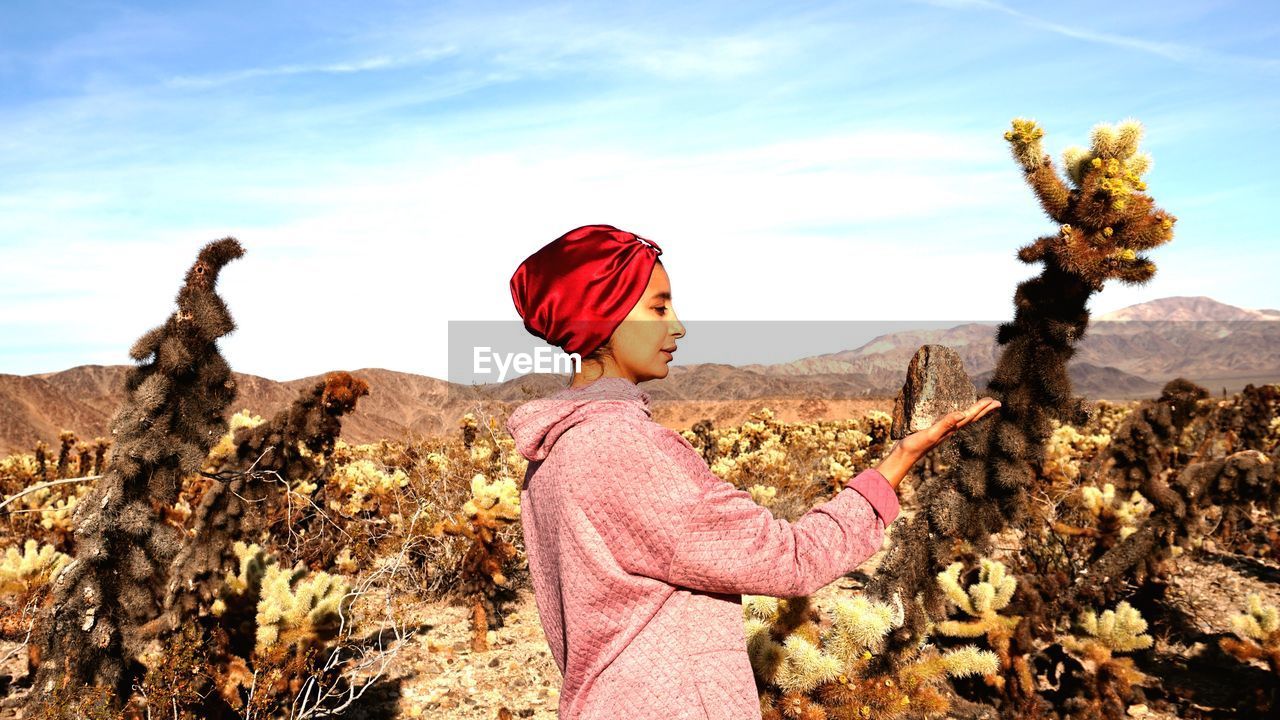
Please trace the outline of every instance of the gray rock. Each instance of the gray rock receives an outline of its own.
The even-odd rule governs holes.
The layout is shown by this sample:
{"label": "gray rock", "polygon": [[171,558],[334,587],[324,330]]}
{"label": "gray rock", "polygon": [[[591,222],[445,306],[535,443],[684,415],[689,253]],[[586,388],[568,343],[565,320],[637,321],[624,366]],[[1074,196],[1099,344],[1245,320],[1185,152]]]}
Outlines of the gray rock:
{"label": "gray rock", "polygon": [[920,347],[909,364],[905,383],[895,401],[891,438],[897,439],[930,427],[940,418],[953,411],[970,408],[977,400],[975,385],[968,376],[958,352],[946,346],[932,344]]}

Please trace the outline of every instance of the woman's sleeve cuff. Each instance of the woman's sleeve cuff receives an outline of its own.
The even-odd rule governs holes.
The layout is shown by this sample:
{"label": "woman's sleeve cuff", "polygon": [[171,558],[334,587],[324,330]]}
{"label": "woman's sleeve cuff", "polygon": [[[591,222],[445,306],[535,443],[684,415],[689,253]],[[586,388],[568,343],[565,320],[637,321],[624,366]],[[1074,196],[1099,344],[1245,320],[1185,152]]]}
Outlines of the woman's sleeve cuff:
{"label": "woman's sleeve cuff", "polygon": [[899,501],[895,490],[881,473],[874,468],[868,468],[849,481],[845,486],[853,489],[867,499],[886,527],[896,518],[900,511]]}

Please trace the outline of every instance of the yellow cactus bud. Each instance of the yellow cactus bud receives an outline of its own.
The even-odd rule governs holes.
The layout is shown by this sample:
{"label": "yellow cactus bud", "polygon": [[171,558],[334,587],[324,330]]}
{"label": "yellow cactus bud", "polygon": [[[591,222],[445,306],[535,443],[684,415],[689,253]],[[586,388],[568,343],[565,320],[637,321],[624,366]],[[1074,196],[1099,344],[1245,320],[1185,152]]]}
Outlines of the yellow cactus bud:
{"label": "yellow cactus bud", "polygon": [[1110,238],[1114,233],[1113,227],[1108,226],[1104,227],[1103,232],[1104,236]]}

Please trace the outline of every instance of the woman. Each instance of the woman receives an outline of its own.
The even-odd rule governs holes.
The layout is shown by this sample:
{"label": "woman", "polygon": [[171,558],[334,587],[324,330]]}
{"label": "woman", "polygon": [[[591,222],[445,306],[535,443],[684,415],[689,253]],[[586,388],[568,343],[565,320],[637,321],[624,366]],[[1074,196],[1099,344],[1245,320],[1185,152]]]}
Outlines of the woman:
{"label": "woman", "polygon": [[899,512],[896,486],[920,457],[960,428],[1000,406],[989,397],[899,441],[877,468],[864,470],[834,497],[792,523],[776,519],[746,493],[714,476],[699,453],[679,434],[651,420],[649,395],[636,385],[665,376],[684,329],[672,308],[670,283],[656,243],[604,224],[575,229],[530,256],[511,278],[512,297],[528,331],[584,359],[565,390],[516,408],[506,426],[529,465],[521,495],[523,532],[539,614],[555,660],[564,677],[559,709],[561,719],[759,719],[760,709],[744,639],[741,594],[789,597],[810,594],[858,566],[880,548],[885,530]]}

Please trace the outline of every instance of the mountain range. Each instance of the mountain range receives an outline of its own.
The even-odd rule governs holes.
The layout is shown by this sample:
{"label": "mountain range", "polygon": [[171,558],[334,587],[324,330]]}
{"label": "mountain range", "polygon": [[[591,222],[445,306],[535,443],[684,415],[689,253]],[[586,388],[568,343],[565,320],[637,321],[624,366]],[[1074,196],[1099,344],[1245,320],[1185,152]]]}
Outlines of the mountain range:
{"label": "mountain range", "polygon": [[[1119,400],[1156,396],[1166,381],[1181,375],[1216,392],[1236,392],[1248,383],[1280,382],[1280,310],[1239,308],[1203,296],[1164,298],[1128,307],[1093,319],[1068,368],[1077,394]],[[773,365],[732,365],[720,363],[673,365],[667,378],[642,385],[653,398],[655,415],[686,424],[695,416],[731,421],[745,412],[749,401],[790,398],[829,401],[837,414],[848,409],[838,401],[875,400],[890,407],[912,356],[922,344],[941,344],[956,349],[981,392],[999,357],[994,324],[968,323],[946,329],[902,331],[879,336],[857,348]],[[461,385],[422,375],[375,368],[350,371],[370,384],[370,395],[359,402],[357,412],[343,421],[343,437],[354,443],[396,438],[419,438],[451,431],[465,412],[499,412],[525,400],[554,392],[565,385],[564,378],[533,374],[489,386]],[[39,439],[56,451],[60,430],[69,429],[85,440],[108,435],[110,418],[123,398],[123,380],[129,365],[83,365],[60,371],[21,376],[0,373],[0,453],[29,451]],[[266,417],[288,406],[301,390],[322,379],[318,376],[279,381],[236,372],[239,394],[230,411],[247,409]]]}

